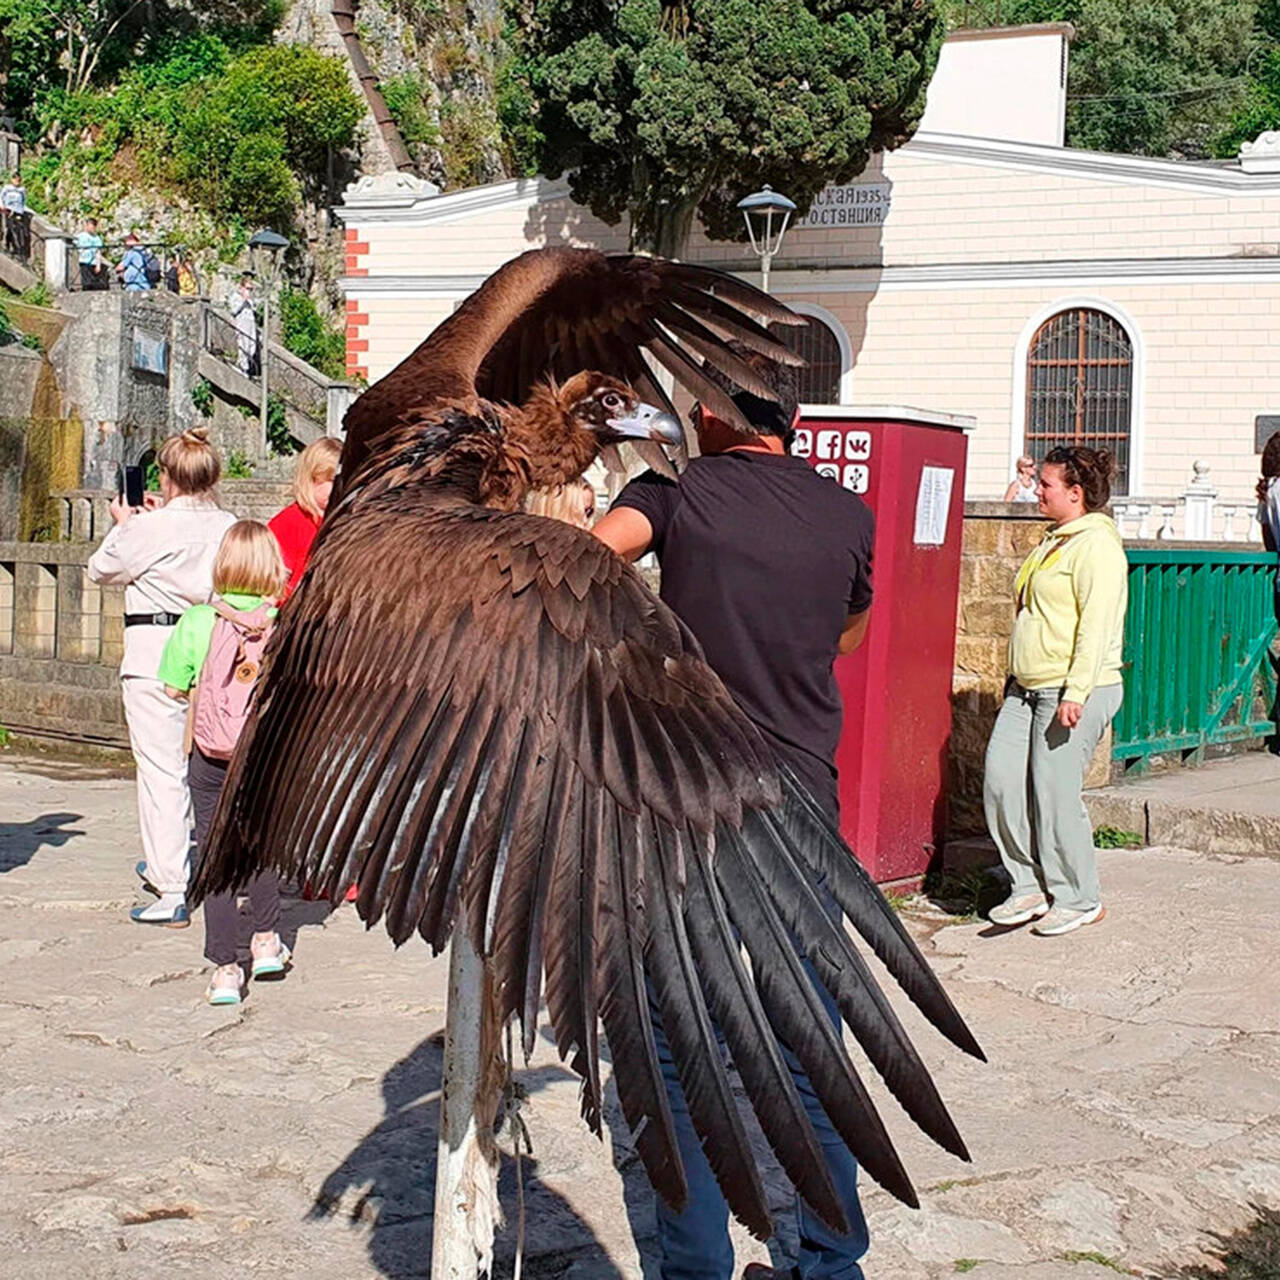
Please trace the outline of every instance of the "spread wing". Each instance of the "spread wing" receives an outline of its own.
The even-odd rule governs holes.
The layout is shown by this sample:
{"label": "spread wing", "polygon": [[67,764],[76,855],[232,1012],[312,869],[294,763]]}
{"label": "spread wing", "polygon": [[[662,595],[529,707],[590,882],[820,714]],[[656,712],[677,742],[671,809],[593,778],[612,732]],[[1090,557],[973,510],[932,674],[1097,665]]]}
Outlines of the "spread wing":
{"label": "spread wing", "polygon": [[448,402],[471,406],[477,398],[523,405],[535,383],[591,370],[626,380],[648,401],[675,411],[643,353],[647,351],[689,391],[727,421],[752,430],[731,400],[701,369],[704,360],[750,391],[773,398],[750,367],[729,348],[730,339],[789,365],[803,362],[756,319],[798,324],[792,311],[751,285],[714,269],[637,255],[607,255],[588,249],[552,248],[525,252],[498,270],[397,367],[358,398],[347,413],[342,473],[352,477],[381,436],[398,424],[419,420]]}
{"label": "spread wing", "polygon": [[[383,492],[364,491],[327,523],[302,586],[283,613],[268,657],[259,704],[230,768],[195,895],[239,883],[261,865],[310,884],[337,902],[354,883],[359,913],[401,943],[416,930],[437,950],[461,922],[493,969],[502,1015],[517,1014],[530,1052],[543,993],[559,1050],[583,1080],[582,1113],[600,1131],[599,1019],[607,1032],[621,1103],[653,1185],[675,1207],[688,1193],[655,1046],[651,1009],[657,1009],[700,1137],[733,1212],[761,1239],[772,1231],[766,1201],[715,1034],[721,1033],[765,1134],[800,1194],[837,1230],[846,1226],[816,1138],[778,1045],[792,1048],[844,1139],[871,1176],[914,1205],[911,1183],[802,962],[833,995],[862,1049],[914,1120],[947,1150],[967,1159],[963,1143],[922,1063],[845,929],[813,886],[823,880],[846,917],[935,1026],[969,1053],[981,1052],[896,916],[796,780],[778,772],[763,741],[703,660],[696,641],[628,566],[590,535],[556,521],[440,502],[429,486],[413,483]],[[370,572],[370,566],[411,566],[411,572]]]}

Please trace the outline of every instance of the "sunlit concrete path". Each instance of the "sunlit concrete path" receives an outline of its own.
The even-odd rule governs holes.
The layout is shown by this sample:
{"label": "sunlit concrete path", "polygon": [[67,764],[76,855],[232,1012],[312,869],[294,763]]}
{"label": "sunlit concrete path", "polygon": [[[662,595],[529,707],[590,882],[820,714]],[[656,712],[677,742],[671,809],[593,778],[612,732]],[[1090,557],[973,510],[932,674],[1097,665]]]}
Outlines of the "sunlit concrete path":
{"label": "sunlit concrete path", "polygon": [[[18,1280],[263,1276],[328,1280],[428,1276],[445,963],[416,942],[396,953],[380,930],[367,935],[349,906],[330,916],[317,903],[289,902],[298,966],[283,984],[256,986],[241,1011],[207,1008],[201,930],[146,930],[127,921],[137,851],[131,781],[104,768],[13,759],[0,760],[0,1275]],[[904,1012],[974,1153],[970,1167],[927,1145],[890,1101],[883,1108],[921,1192],[923,1211],[911,1213],[871,1186],[865,1197],[873,1234],[868,1280],[936,1280],[959,1273],[1010,1280],[1088,1280],[1126,1272],[1169,1280],[1219,1233],[1249,1224],[1252,1204],[1280,1206],[1280,863],[1159,849],[1102,854],[1108,916],[1101,925],[1060,940],[1005,934],[913,904],[908,916],[991,1058],[988,1066],[964,1060]],[[577,1087],[544,1038],[526,1073],[535,1159],[526,1166],[530,1212],[525,1275],[586,1280],[654,1275],[652,1202],[613,1107],[613,1143],[597,1144],[577,1119]],[[498,1276],[510,1275],[511,1233],[500,1239]],[[766,1258],[764,1247],[741,1238],[739,1261]],[[511,1168],[502,1182],[509,1206],[515,1203]]]}

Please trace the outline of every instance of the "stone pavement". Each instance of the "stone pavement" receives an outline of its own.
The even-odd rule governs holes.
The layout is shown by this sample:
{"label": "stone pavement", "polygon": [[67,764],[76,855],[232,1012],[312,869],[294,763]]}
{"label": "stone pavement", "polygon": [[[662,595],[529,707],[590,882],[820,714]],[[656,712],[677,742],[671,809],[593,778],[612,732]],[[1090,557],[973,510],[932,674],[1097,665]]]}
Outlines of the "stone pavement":
{"label": "stone pavement", "polygon": [[1085,797],[1095,826],[1107,825],[1140,833],[1148,843],[1177,845],[1207,852],[1280,858],[1280,756],[1264,751],[1254,751],[1209,762],[1197,768],[1162,771],[1087,792]]}
{"label": "stone pavement", "polygon": [[[395,953],[380,930],[366,936],[353,911],[293,901],[286,912],[298,966],[283,983],[257,985],[241,1011],[206,1007],[200,931],[145,930],[126,921],[136,849],[131,783],[106,769],[4,760],[0,768],[0,1275],[18,1280],[265,1276],[317,1280],[427,1277],[445,964],[416,942]],[[965,1060],[905,1013],[975,1156],[970,1167],[929,1146],[890,1101],[882,1108],[921,1193],[923,1210],[912,1213],[871,1185],[864,1195],[874,1243],[866,1265],[868,1280],[934,1280],[966,1272],[987,1280],[1103,1280],[1120,1272],[1170,1280],[1217,1233],[1249,1224],[1252,1204],[1280,1206],[1280,1010],[1275,939],[1280,863],[1158,849],[1102,855],[1109,917],[1086,933],[1051,941],[943,917],[923,904],[909,918],[990,1057],[988,1066]],[[654,1275],[651,1198],[613,1107],[610,1142],[597,1144],[577,1118],[577,1086],[543,1038],[525,1079],[536,1158],[526,1168],[529,1220],[526,1277],[615,1280]],[[511,1231],[499,1239],[497,1276],[511,1275]],[[767,1256],[763,1246],[738,1237],[740,1263]],[[509,1215],[515,1200],[510,1162],[502,1180]],[[780,1204],[787,1196],[776,1172],[770,1184]]]}

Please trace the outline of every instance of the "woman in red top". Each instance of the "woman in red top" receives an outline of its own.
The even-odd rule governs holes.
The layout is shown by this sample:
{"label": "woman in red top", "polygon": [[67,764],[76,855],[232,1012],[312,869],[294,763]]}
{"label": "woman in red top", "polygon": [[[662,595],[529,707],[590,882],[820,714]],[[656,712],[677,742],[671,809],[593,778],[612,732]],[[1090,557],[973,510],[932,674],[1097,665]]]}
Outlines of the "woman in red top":
{"label": "woman in red top", "polygon": [[299,456],[293,481],[295,501],[281,511],[267,523],[278,542],[289,576],[284,595],[288,596],[296,587],[305,569],[309,553],[329,499],[342,447],[337,439],[326,437],[312,443]]}

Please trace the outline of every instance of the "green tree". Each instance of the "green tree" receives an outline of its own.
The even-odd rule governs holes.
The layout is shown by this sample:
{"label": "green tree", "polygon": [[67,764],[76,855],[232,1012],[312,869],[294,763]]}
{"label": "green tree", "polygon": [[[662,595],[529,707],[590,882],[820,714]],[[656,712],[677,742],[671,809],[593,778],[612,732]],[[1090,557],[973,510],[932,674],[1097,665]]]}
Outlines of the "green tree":
{"label": "green tree", "polygon": [[[1090,149],[1153,155],[1204,154],[1241,99],[1240,80],[1249,56],[1258,0],[1005,0],[998,8],[998,19],[1006,25],[1066,20],[1077,29],[1069,61],[1067,135],[1070,145]],[[985,6],[969,6],[969,21],[976,26],[997,20],[997,7],[989,0]],[[963,21],[964,0],[945,0],[951,22]]]}
{"label": "green tree", "polygon": [[229,63],[220,76],[201,79],[179,90],[180,109],[173,113],[158,102],[151,109],[165,131],[172,122],[172,133],[152,153],[166,158],[174,177],[217,213],[240,217],[247,223],[290,224],[304,189],[317,187],[325,174],[328,151],[352,145],[362,109],[339,62],[305,46],[276,45],[252,49]]}
{"label": "green tree", "polygon": [[237,49],[269,38],[283,11],[282,0],[211,0],[198,6],[162,0],[0,0],[0,83],[6,111],[18,120],[40,114],[46,127],[43,136],[56,141],[64,124],[62,114],[41,102],[53,94],[72,99],[94,85],[114,78],[140,63],[165,62],[174,45],[200,34],[222,37],[226,47]]}
{"label": "green tree", "polygon": [[1215,141],[1214,150],[1219,157],[1228,158],[1236,156],[1244,142],[1254,140],[1263,132],[1280,128],[1280,48],[1270,48],[1256,61],[1244,101],[1232,119]]}
{"label": "green tree", "polygon": [[611,224],[629,212],[634,245],[679,257],[697,216],[716,238],[742,238],[737,199],[766,182],[788,193],[804,211],[828,182],[849,180],[862,170],[871,151],[896,147],[910,136],[919,121],[943,28],[931,0],[520,0],[511,31],[516,56],[499,92],[507,129],[519,152],[552,177],[567,172],[574,197]]}
{"label": "green tree", "polygon": [[345,377],[345,333],[340,327],[326,323],[312,298],[304,291],[287,288],[282,291],[280,299],[280,317],[282,340],[288,350],[332,378],[341,379]]}

